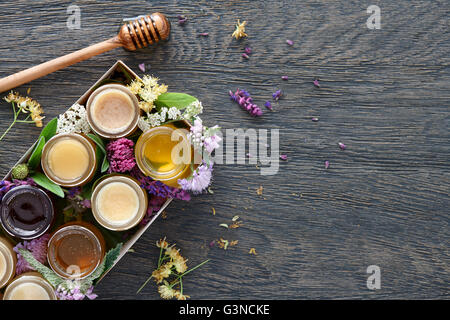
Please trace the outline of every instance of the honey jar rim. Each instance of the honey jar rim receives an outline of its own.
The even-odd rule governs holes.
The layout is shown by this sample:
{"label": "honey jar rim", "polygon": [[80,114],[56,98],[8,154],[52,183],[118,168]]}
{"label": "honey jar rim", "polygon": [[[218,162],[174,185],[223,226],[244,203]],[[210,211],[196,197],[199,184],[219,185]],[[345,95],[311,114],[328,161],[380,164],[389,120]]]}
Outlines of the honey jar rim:
{"label": "honey jar rim", "polygon": [[[125,85],[119,84],[105,84],[95,89],[90,95],[86,103],[87,122],[93,131],[100,136],[107,139],[116,139],[128,136],[137,128],[139,120],[140,112],[139,102],[135,94],[132,93]],[[111,88],[119,90],[125,93],[129,96],[132,101],[134,109],[134,115],[133,119],[128,127],[122,131],[117,133],[110,133],[99,128],[95,122],[92,118],[91,111],[91,105],[95,99],[96,96],[103,91]]]}
{"label": "honey jar rim", "polygon": [[12,291],[15,287],[21,284],[25,281],[25,283],[33,283],[38,285],[42,287],[46,292],[51,300],[57,300],[57,298],[54,289],[51,284],[47,281],[37,272],[27,272],[16,276],[9,284],[6,288],[4,293],[3,300],[10,300],[6,298],[8,298]]}

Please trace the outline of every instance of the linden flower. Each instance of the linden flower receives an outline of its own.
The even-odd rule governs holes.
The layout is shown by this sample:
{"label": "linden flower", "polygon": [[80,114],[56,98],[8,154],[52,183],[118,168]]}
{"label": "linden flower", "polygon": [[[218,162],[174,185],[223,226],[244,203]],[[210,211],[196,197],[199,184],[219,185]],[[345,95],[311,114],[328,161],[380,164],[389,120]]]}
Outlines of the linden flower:
{"label": "linden flower", "polygon": [[160,240],[156,242],[156,246],[163,249],[167,249],[169,247],[169,243],[166,240],[166,238],[162,239],[160,239]]}
{"label": "linden flower", "polygon": [[174,248],[174,245],[171,245],[173,246],[167,248],[165,254],[167,255],[174,261],[181,259],[183,259],[183,258],[179,252],[179,248],[178,250]]}
{"label": "linden flower", "polygon": [[181,257],[180,259],[177,259],[173,261],[173,265],[178,273],[184,273],[188,268],[186,264],[186,262],[188,261]]}
{"label": "linden flower", "polygon": [[157,284],[158,284],[162,282],[163,280],[164,279],[169,277],[172,272],[171,269],[173,264],[170,262],[167,263],[163,265],[152,273],[153,279],[154,277]]}
{"label": "linden flower", "polygon": [[232,35],[232,37],[234,37],[237,39],[239,39],[243,37],[247,37],[248,36],[245,32],[245,26],[247,22],[245,21],[241,23],[240,24],[240,20],[238,20],[236,26],[236,28]]}
{"label": "linden flower", "polygon": [[173,298],[175,294],[175,290],[171,288],[167,282],[165,282],[165,284],[158,287],[158,291],[162,299],[169,299]]}
{"label": "linden flower", "polygon": [[30,113],[31,118],[35,123],[37,127],[42,127],[42,120],[44,117],[42,116],[43,110],[40,104],[36,101],[28,97],[21,96],[16,92],[11,92],[3,99],[10,103],[16,103],[20,111],[24,113]]}
{"label": "linden flower", "polygon": [[181,294],[181,292],[177,290],[175,290],[174,295],[178,300],[185,300],[189,298],[190,298],[190,296]]}

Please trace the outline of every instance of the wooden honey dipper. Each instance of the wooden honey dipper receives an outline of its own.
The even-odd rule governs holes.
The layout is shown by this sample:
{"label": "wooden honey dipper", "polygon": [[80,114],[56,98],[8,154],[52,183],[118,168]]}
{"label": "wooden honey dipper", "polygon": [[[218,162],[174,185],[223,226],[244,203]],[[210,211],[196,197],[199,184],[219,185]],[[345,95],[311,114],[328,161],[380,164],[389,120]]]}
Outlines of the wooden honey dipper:
{"label": "wooden honey dipper", "polygon": [[139,16],[134,20],[126,22],[121,28],[117,36],[102,42],[92,45],[88,47],[43,63],[1,79],[0,80],[0,92],[6,91],[66,67],[94,56],[118,47],[123,47],[127,50],[132,51],[169,38],[170,32],[170,23],[164,15],[160,13],[155,13],[145,16]]}

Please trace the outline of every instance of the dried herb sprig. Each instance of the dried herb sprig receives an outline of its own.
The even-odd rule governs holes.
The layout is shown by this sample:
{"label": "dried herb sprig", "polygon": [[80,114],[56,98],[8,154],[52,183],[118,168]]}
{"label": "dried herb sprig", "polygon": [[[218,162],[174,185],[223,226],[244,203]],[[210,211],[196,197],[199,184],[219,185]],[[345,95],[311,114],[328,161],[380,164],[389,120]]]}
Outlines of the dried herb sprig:
{"label": "dried herb sprig", "polygon": [[[190,296],[183,294],[183,277],[210,261],[209,259],[206,260],[194,267],[188,270],[187,263],[186,265],[187,260],[180,254],[179,249],[175,249],[175,245],[170,245],[165,238],[156,242],[156,246],[160,248],[160,251],[157,268],[152,273],[136,293],[138,293],[146,286],[149,281],[153,278],[158,286],[158,291],[162,299],[170,299],[175,298],[179,300],[185,300],[191,297]],[[176,289],[177,286],[180,289]]]}

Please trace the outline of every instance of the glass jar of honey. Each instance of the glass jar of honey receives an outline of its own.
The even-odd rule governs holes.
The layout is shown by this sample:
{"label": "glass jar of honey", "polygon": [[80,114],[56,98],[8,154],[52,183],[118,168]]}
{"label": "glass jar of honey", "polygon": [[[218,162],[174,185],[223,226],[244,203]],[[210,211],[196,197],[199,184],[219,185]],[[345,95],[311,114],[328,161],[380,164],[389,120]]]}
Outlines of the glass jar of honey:
{"label": "glass jar of honey", "polygon": [[22,274],[18,276],[9,284],[4,293],[3,300],[57,300],[55,292],[53,288],[39,273],[35,272],[28,272]]}
{"label": "glass jar of honey", "polygon": [[30,240],[39,237],[48,231],[54,219],[54,207],[51,199],[47,193],[36,187],[25,185],[16,187],[7,192],[3,198],[1,203],[0,214],[0,221],[3,228],[10,236],[25,240]]}
{"label": "glass jar of honey", "polygon": [[139,138],[136,144],[135,151],[136,162],[140,170],[146,175],[155,180],[159,180],[165,184],[177,188],[181,187],[176,180],[186,178],[191,174],[191,163],[193,162],[194,152],[192,147],[187,137],[187,130],[183,129],[179,129],[170,124],[152,128],[144,132]]}
{"label": "glass jar of honey", "polygon": [[42,168],[45,174],[50,180],[59,185],[66,187],[80,186],[86,184],[93,176],[96,170],[97,163],[96,159],[95,144],[87,137],[80,134],[73,133],[69,134],[59,134],[53,137],[45,144],[42,152],[41,163]]}
{"label": "glass jar of honey", "polygon": [[50,239],[48,245],[47,259],[52,270],[62,277],[68,279],[82,279],[92,274],[102,261],[105,254],[105,243],[102,234],[97,228],[90,224],[85,222],[73,222],[64,225],[57,229]]}
{"label": "glass jar of honey", "polygon": [[136,97],[126,86],[118,84],[107,84],[96,89],[90,96],[86,105],[88,123],[97,134],[105,138],[115,139],[127,136],[134,132],[137,127],[140,113],[139,103]]}
{"label": "glass jar of honey", "polygon": [[0,237],[0,288],[4,287],[5,285],[9,283],[14,276],[17,259],[15,252],[13,251],[13,247],[11,243],[7,239]]}

